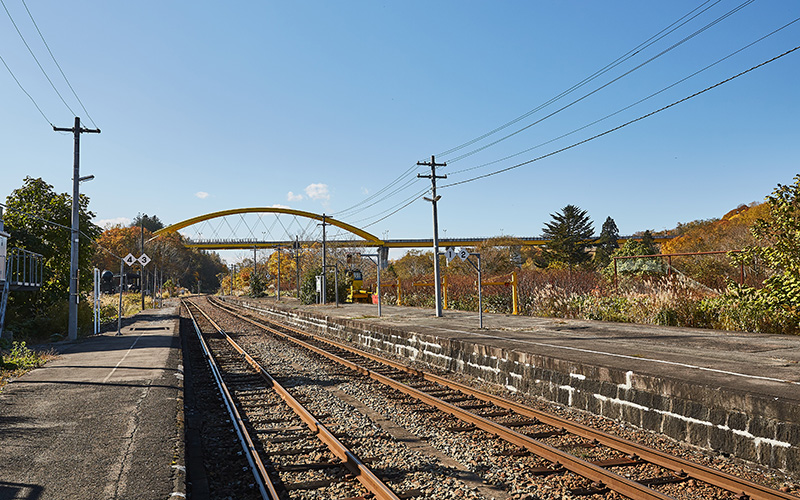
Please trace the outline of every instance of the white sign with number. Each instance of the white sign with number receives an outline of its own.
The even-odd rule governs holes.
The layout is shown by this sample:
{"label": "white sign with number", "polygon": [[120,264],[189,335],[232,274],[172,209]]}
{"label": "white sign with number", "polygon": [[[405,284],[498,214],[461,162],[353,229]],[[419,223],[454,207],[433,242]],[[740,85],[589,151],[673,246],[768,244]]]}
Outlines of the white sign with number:
{"label": "white sign with number", "polygon": [[123,258],[123,260],[128,266],[132,266],[137,260],[133,255],[129,253],[126,257]]}
{"label": "white sign with number", "polygon": [[139,257],[138,261],[140,262],[142,266],[146,266],[151,260],[148,255],[144,253]]}
{"label": "white sign with number", "polygon": [[453,248],[451,247],[447,247],[445,254],[447,262],[448,263],[449,263],[455,258],[457,254]]}
{"label": "white sign with number", "polygon": [[469,257],[470,254],[468,250],[466,249],[462,249],[458,252],[458,256],[462,261],[466,261]]}

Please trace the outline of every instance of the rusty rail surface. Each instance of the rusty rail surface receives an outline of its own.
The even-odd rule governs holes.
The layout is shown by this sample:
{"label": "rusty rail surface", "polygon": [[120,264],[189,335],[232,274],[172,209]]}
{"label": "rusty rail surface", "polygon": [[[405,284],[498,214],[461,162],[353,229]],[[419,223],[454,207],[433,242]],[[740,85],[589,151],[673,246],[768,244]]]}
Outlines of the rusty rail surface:
{"label": "rusty rail surface", "polygon": [[382,481],[331,432],[282,386],[253,358],[243,349],[215,322],[203,311],[196,304],[192,303],[198,310],[246,361],[252,367],[264,378],[275,392],[284,400],[309,428],[328,448],[366,489],[372,493],[377,500],[400,500],[393,490]]}
{"label": "rusty rail surface", "polygon": [[222,378],[221,373],[203,337],[194,315],[189,305],[194,307],[202,313],[198,307],[191,302],[181,299],[183,304],[189,314],[202,349],[211,369],[218,388],[223,397],[225,405],[232,422],[235,422],[235,429],[259,489],[260,494],[264,500],[279,500],[279,496],[259,455],[250,436],[246,429],[245,424],[234,404],[232,396]]}
{"label": "rusty rail surface", "polygon": [[[672,471],[677,474],[686,474],[690,477],[733,493],[743,500],[797,500],[796,496],[766,487],[684,459],[676,457],[566,419],[533,409],[507,399],[484,392],[445,378],[376,355],[269,319],[273,323],[279,327],[310,339],[321,342],[415,376],[450,388],[530,418],[535,418],[543,423],[590,440]],[[406,394],[419,393],[424,396],[419,398],[447,412],[461,418],[457,413],[467,412],[460,408],[391,379],[261,323],[231,311],[232,306],[212,300],[213,304],[224,309],[242,319],[316,352],[375,379],[394,387],[395,383],[408,389],[412,392],[397,388]],[[628,483],[635,482],[553,448],[559,455],[552,459],[544,454],[540,456],[569,468],[560,454],[566,455],[577,461],[576,465],[580,470],[569,469],[589,479],[602,482],[617,492],[636,498],[672,498],[656,492],[656,496],[648,496],[655,491],[646,487],[647,492],[639,494],[639,488],[629,489]],[[487,420],[491,424],[485,430],[505,438],[506,434],[514,438],[518,435],[534,442],[536,447],[543,445],[542,452],[550,454],[549,446],[509,429],[500,434],[494,426],[503,426]],[[467,421],[483,429],[479,423],[484,418],[470,413]],[[609,478],[589,476],[580,471],[585,470],[593,474],[600,471],[604,474],[613,474]],[[624,490],[615,488],[613,482],[618,478],[623,479],[622,486]],[[532,449],[528,445],[511,441],[538,454],[538,449]]]}

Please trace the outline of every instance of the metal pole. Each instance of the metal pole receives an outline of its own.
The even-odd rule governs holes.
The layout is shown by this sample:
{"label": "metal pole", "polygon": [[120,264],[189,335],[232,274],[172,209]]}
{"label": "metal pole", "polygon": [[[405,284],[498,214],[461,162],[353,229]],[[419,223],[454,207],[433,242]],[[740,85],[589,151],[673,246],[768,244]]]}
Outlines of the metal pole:
{"label": "metal pole", "polygon": [[477,272],[478,270],[478,300],[479,322],[479,329],[483,329],[482,304],[482,280],[481,261],[481,257],[479,253],[473,255],[476,255],[478,263]]}
{"label": "metal pole", "polygon": [[98,268],[93,268],[93,321],[94,325],[93,332],[96,336],[99,332],[99,303],[98,305],[99,297],[100,271]]}
{"label": "metal pole", "polygon": [[[141,302],[141,310],[145,310],[145,271],[144,264],[140,264],[140,280]],[[143,215],[140,215],[141,239],[141,254],[139,255],[144,255],[144,236]]]}
{"label": "metal pole", "polygon": [[335,303],[336,307],[339,307],[338,283],[338,282],[338,263],[334,264],[335,278]]}
{"label": "metal pole", "polygon": [[299,300],[300,296],[300,251],[299,236],[296,236],[295,249],[296,271],[296,281],[297,297]]}
{"label": "metal pole", "polygon": [[382,306],[381,289],[381,279],[380,252],[376,258],[377,262],[377,280],[378,312],[378,316],[381,317],[382,313],[381,304]]}
{"label": "metal pole", "polygon": [[120,264],[119,287],[119,292],[118,315],[118,326],[117,335],[122,335],[121,332],[122,305],[122,296],[123,282],[124,264],[124,260],[121,259]]}
{"label": "metal pole", "polygon": [[277,301],[280,301],[280,288],[281,274],[280,276],[281,268],[281,258],[280,247],[278,247],[277,250],[278,263],[277,280],[277,285],[276,289],[277,297]]}
{"label": "metal pole", "polygon": [[323,221],[322,226],[322,233],[323,237],[322,242],[322,303],[323,304],[327,303],[326,296],[326,273],[327,269],[326,264],[326,216],[324,213],[322,216]]}

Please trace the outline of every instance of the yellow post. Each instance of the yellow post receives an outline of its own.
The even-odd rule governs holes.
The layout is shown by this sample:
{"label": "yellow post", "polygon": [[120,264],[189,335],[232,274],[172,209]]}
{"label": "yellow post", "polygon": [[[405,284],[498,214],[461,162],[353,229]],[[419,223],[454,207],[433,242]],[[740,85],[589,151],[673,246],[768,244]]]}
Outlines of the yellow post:
{"label": "yellow post", "polygon": [[401,295],[402,293],[401,281],[399,277],[397,280],[397,305],[400,306],[402,305]]}
{"label": "yellow post", "polygon": [[448,309],[447,286],[447,275],[442,276],[442,285],[443,309]]}
{"label": "yellow post", "polygon": [[519,315],[519,308],[518,287],[517,272],[513,270],[511,279],[512,291],[512,298],[513,310],[512,315]]}

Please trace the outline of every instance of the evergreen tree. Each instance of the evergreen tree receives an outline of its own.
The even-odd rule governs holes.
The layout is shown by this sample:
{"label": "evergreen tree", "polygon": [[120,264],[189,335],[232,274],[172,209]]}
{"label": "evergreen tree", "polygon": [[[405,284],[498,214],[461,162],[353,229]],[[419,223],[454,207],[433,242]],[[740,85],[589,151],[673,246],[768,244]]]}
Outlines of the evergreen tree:
{"label": "evergreen tree", "polygon": [[657,253],[654,240],[652,234],[650,230],[646,230],[643,235],[641,242],[646,249],[645,254],[649,255],[653,255]]}
{"label": "evergreen tree", "polygon": [[596,268],[601,269],[605,268],[611,261],[611,254],[619,248],[618,242],[619,236],[619,230],[614,220],[609,216],[604,223],[602,227],[600,236],[596,242],[596,248],[593,261]]}
{"label": "evergreen tree", "polygon": [[139,227],[144,225],[144,228],[153,233],[165,227],[165,226],[160,220],[157,216],[149,216],[146,214],[139,214],[132,222],[130,226],[133,227]]}
{"label": "evergreen tree", "polygon": [[566,205],[560,213],[550,214],[553,220],[545,225],[542,231],[545,238],[549,240],[547,253],[548,259],[552,262],[562,262],[572,267],[588,261],[591,255],[585,251],[594,235],[593,224],[585,210],[573,205]]}

